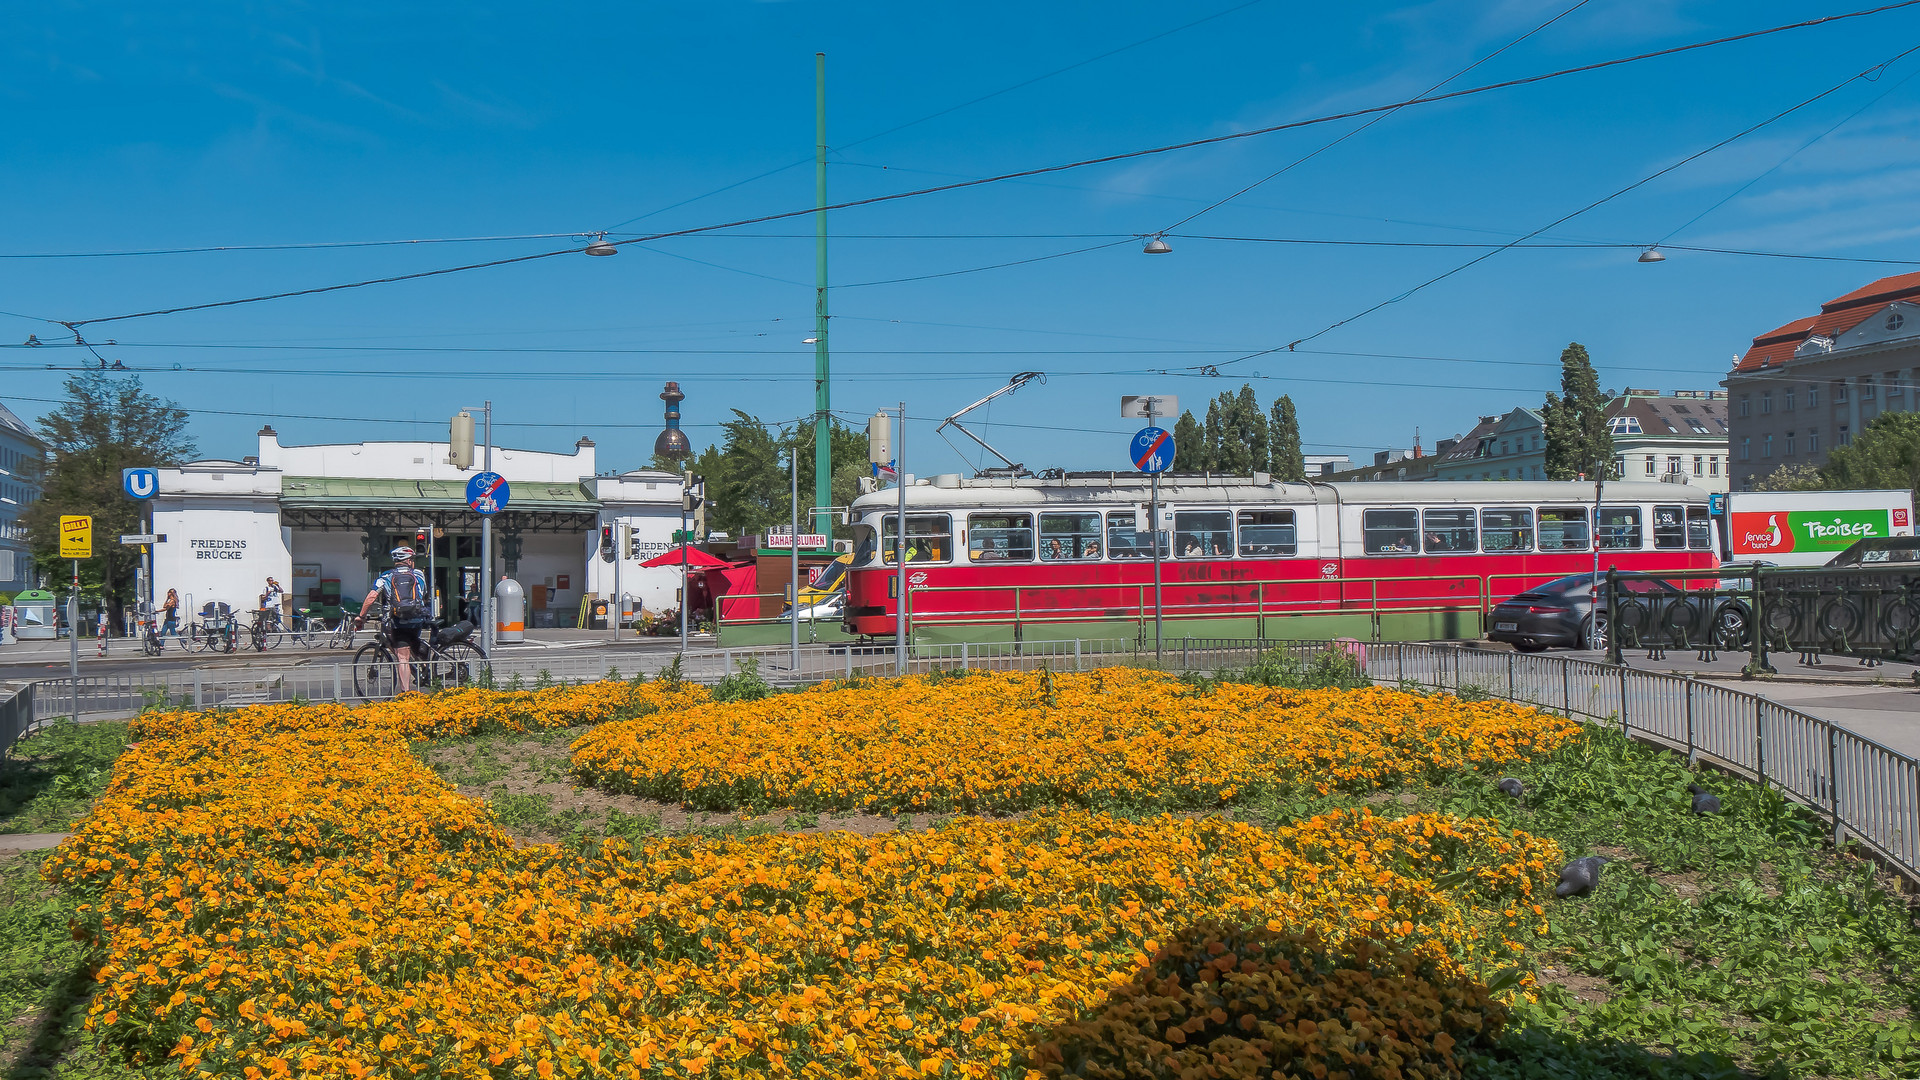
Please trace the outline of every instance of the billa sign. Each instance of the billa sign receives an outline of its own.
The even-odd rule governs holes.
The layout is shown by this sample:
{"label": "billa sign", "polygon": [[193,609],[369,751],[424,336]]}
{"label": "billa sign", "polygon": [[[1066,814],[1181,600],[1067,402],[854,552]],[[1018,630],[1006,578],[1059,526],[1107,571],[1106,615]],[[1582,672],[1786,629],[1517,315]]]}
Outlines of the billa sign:
{"label": "billa sign", "polygon": [[92,521],[90,516],[61,516],[59,524],[59,557],[65,559],[87,559],[92,557]]}
{"label": "billa sign", "polygon": [[1839,552],[1860,539],[1891,536],[1892,515],[1906,512],[1881,509],[1733,513],[1730,524],[1732,548],[1734,555],[1761,556],[1794,552]]}

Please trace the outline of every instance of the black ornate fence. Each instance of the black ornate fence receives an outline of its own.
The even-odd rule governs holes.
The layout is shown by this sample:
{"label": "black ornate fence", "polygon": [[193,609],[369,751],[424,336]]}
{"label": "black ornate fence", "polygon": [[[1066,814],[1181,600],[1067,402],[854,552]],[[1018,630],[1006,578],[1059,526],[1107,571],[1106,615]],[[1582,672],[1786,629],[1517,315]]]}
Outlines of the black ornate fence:
{"label": "black ornate fence", "polygon": [[1760,568],[1744,570],[1738,579],[1723,578],[1720,571],[1653,575],[1609,571],[1601,594],[1612,663],[1620,663],[1625,652],[1645,648],[1651,658],[1661,658],[1667,650],[1698,651],[1705,660],[1720,651],[1747,652],[1750,673],[1772,672],[1769,654],[1795,651],[1810,661],[1821,655],[1852,657],[1868,664],[1920,655],[1920,571],[1910,566],[1852,566],[1843,568]]}

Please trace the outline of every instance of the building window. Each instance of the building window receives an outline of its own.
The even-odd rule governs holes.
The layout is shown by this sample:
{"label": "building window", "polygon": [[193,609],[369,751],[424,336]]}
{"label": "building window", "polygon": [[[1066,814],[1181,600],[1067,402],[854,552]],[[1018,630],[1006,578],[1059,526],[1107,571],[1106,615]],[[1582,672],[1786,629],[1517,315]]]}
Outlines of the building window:
{"label": "building window", "polygon": [[1833,383],[1833,388],[1832,399],[1836,404],[1845,403],[1848,399],[1848,390],[1847,383],[1844,380]]}
{"label": "building window", "polygon": [[1785,457],[1792,457],[1795,453],[1795,432],[1790,430],[1785,433],[1783,455]]}
{"label": "building window", "polygon": [[1751,459],[1751,437],[1743,437],[1741,440],[1739,456],[1741,461],[1746,461]]}
{"label": "building window", "polygon": [[1773,457],[1773,435],[1770,433],[1763,436],[1762,445],[1762,458],[1765,459]]}
{"label": "building window", "polygon": [[1644,474],[1648,476],[1653,476],[1657,475],[1657,459],[1656,455],[1649,454],[1644,456]]}
{"label": "building window", "polygon": [[1770,390],[1762,393],[1760,397],[1760,413],[1764,415],[1772,413],[1773,409],[1772,394]]}
{"label": "building window", "polygon": [[1710,456],[1708,462],[1709,476],[1717,478],[1720,474],[1720,459],[1716,456]]}
{"label": "building window", "polygon": [[1616,455],[1614,461],[1613,478],[1618,479],[1624,479],[1626,468],[1626,460],[1625,455]]}
{"label": "building window", "polygon": [[1887,397],[1891,398],[1903,395],[1904,385],[1899,371],[1892,371],[1885,374],[1884,380],[1887,386]]}
{"label": "building window", "polygon": [[1841,424],[1839,428],[1836,444],[1840,446],[1846,446],[1851,445],[1851,433],[1847,424]]}
{"label": "building window", "polygon": [[1819,433],[1817,428],[1810,428],[1807,437],[1807,448],[1809,455],[1815,455],[1819,453],[1820,447],[1820,440]]}
{"label": "building window", "polygon": [[1693,455],[1693,468],[1692,475],[1696,477],[1705,477],[1705,459],[1703,455]]}
{"label": "building window", "polygon": [[1783,411],[1795,411],[1795,394],[1793,388],[1787,388],[1782,391]]}
{"label": "building window", "polygon": [[1876,382],[1874,376],[1868,375],[1860,377],[1860,397],[1863,401],[1876,399]]}
{"label": "building window", "polygon": [[1667,459],[1667,473],[1676,475],[1681,473],[1681,457],[1677,456],[1669,456]]}
{"label": "building window", "polygon": [[1741,417],[1746,417],[1750,415],[1750,404],[1749,395],[1743,394],[1738,398],[1737,411],[1737,415]]}
{"label": "building window", "polygon": [[1818,388],[1816,385],[1810,384],[1807,388],[1806,396],[1808,408],[1817,408],[1819,403]]}

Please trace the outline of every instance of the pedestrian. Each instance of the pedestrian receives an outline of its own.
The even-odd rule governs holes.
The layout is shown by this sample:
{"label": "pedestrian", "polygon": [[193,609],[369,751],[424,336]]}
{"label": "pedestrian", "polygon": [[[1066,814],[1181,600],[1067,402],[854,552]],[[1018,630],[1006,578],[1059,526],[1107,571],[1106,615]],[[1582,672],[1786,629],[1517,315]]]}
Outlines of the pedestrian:
{"label": "pedestrian", "polygon": [[107,607],[103,602],[97,620],[96,631],[98,640],[97,647],[97,656],[104,657],[108,655],[108,641],[110,626]]}
{"label": "pedestrian", "polygon": [[170,632],[177,638],[180,637],[178,619],[180,602],[177,590],[170,588],[167,592],[162,608],[163,621],[157,636],[163,638]]}

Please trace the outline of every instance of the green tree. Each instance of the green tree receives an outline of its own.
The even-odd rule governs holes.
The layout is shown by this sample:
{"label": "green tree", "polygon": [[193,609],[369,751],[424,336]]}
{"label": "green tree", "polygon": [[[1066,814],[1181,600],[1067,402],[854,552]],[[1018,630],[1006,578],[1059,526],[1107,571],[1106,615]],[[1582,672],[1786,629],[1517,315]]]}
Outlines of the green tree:
{"label": "green tree", "polygon": [[[758,418],[734,409],[734,419],[722,424],[723,436],[719,445],[710,445],[688,462],[677,462],[655,456],[652,467],[695,472],[706,479],[709,530],[726,532],[733,537],[759,533],[790,522],[792,497],[789,453],[799,450],[800,521],[804,531],[812,526],[815,429],[810,422],[774,429]],[[831,485],[834,506],[848,507],[858,494],[859,477],[869,475],[866,431],[853,429],[835,421],[828,430],[835,469]],[[851,531],[834,520],[833,533],[844,538]]]}
{"label": "green tree", "polygon": [[1818,467],[1809,463],[1783,464],[1753,484],[1753,490],[1777,492],[1822,490],[1827,486]]}
{"label": "green tree", "polygon": [[1272,406],[1269,428],[1269,457],[1268,470],[1275,479],[1288,482],[1302,482],[1307,480],[1301,439],[1295,406],[1289,395],[1282,395]]}
{"label": "green tree", "polygon": [[1821,471],[1826,487],[1832,489],[1903,489],[1920,493],[1920,412],[1882,413],[1871,421],[1851,445],[1834,447]]}
{"label": "green tree", "polygon": [[1211,468],[1211,462],[1205,433],[1190,411],[1185,411],[1175,425],[1173,431],[1176,452],[1173,470],[1179,472],[1200,472]]}
{"label": "green tree", "polygon": [[1267,460],[1268,422],[1250,385],[1245,385],[1238,393],[1222,393],[1209,405],[1205,427],[1207,469],[1227,475],[1248,475],[1257,470],[1264,470]]}
{"label": "green tree", "polygon": [[21,514],[37,569],[62,593],[71,580],[70,561],[58,557],[59,518],[64,515],[90,515],[93,519],[94,557],[81,562],[82,592],[106,595],[112,615],[134,598],[136,549],[117,544],[119,534],[144,532],[145,503],[123,494],[122,469],[177,465],[195,454],[195,442],[186,434],[187,414],[178,405],[145,392],[138,377],[116,378],[98,369],[73,375],[65,384],[66,400],[40,419],[40,435],[47,448],[41,497]]}
{"label": "green tree", "polygon": [[1614,458],[1606,411],[1610,400],[1600,389],[1596,373],[1585,348],[1576,341],[1562,351],[1562,394],[1548,394],[1542,412],[1545,435],[1545,471],[1549,480],[1575,480],[1590,474],[1596,462],[1610,465]]}

